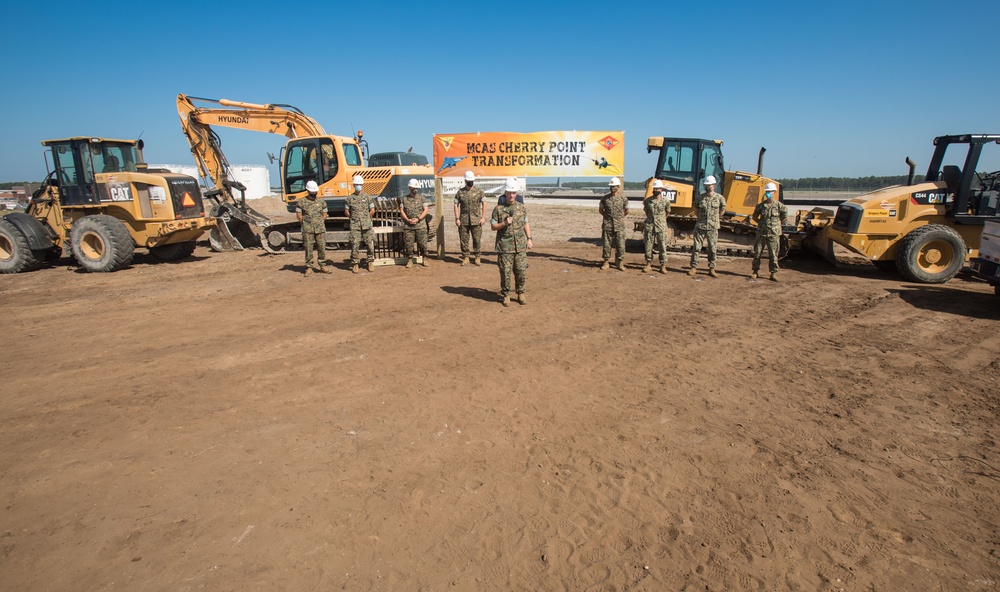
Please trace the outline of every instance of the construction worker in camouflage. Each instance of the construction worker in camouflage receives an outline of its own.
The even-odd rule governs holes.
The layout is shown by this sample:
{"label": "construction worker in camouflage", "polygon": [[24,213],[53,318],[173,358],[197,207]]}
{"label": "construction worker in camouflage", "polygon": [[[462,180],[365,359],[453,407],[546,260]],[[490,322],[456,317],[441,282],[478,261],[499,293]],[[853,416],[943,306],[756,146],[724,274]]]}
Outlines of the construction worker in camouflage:
{"label": "construction worker in camouflage", "polygon": [[646,217],[643,233],[645,256],[645,265],[643,269],[643,273],[649,273],[651,269],[654,247],[658,245],[660,252],[659,258],[660,264],[660,272],[665,275],[667,258],[666,250],[667,244],[667,220],[671,207],[671,203],[664,193],[665,188],[672,190],[673,186],[665,185],[660,179],[655,179],[652,184],[652,195],[643,201],[643,206]]}
{"label": "construction worker in camouflage", "polygon": [[622,271],[625,252],[625,218],[629,212],[627,199],[621,189],[621,183],[619,178],[615,177],[609,182],[610,192],[602,197],[599,207],[599,211],[603,218],[602,225],[602,254],[603,262],[601,266],[602,270],[608,270],[612,246],[616,249],[616,268]]}
{"label": "construction worker in camouflage", "polygon": [[[407,259],[406,268],[411,268],[418,255],[422,257],[422,266],[429,267],[427,248],[428,231],[425,219],[429,213],[429,209],[422,196],[418,194],[419,183],[418,179],[411,179],[408,184],[409,193],[400,200],[400,213],[404,222],[404,246]],[[416,242],[417,250],[414,250],[414,242]]]}
{"label": "construction worker in camouflage", "polygon": [[318,198],[318,186],[315,181],[311,180],[306,183],[307,195],[295,202],[296,217],[301,224],[301,228],[305,252],[306,276],[313,275],[313,254],[315,250],[317,256],[316,270],[322,273],[331,273],[325,268],[326,258],[325,252],[326,236],[325,221],[328,217],[326,201]]}
{"label": "construction worker in camouflage", "polygon": [[716,180],[715,176],[709,175],[704,179],[703,183],[705,190],[701,195],[695,197],[693,205],[697,212],[697,220],[694,233],[694,242],[688,274],[692,276],[696,275],[698,262],[702,245],[707,242],[709,275],[714,278],[718,277],[715,270],[718,235],[718,231],[721,225],[720,221],[725,212],[726,202],[723,196],[715,192]]}
{"label": "construction worker in camouflage", "polygon": [[777,281],[779,244],[782,233],[782,226],[787,222],[788,208],[774,197],[778,189],[774,182],[765,184],[765,199],[756,205],[751,219],[757,224],[751,279],[756,279],[760,268],[762,252],[767,248],[770,276],[770,280]]}
{"label": "construction worker in camouflage", "polygon": [[482,226],[485,221],[486,205],[484,201],[484,194],[482,190],[474,186],[475,177],[473,171],[467,171],[464,176],[465,186],[456,192],[454,208],[455,220],[458,229],[462,256],[461,266],[468,265],[470,257],[470,235],[472,240],[472,253],[476,267],[481,265],[481,242]]}
{"label": "construction worker in camouflage", "polygon": [[491,229],[497,233],[495,246],[498,253],[498,263],[500,278],[502,303],[505,308],[510,305],[510,275],[513,271],[518,302],[523,305],[527,304],[526,293],[526,271],[528,267],[527,250],[533,247],[527,213],[523,203],[517,201],[518,184],[516,179],[508,178],[504,186],[504,203],[494,207],[491,218]]}
{"label": "construction worker in camouflage", "polygon": [[359,252],[361,243],[365,244],[367,251],[367,270],[371,273],[374,269],[374,239],[372,227],[372,218],[375,208],[373,198],[362,191],[364,180],[361,175],[355,175],[352,180],[355,192],[346,198],[345,208],[350,220],[350,238],[352,273],[359,273],[360,256]]}

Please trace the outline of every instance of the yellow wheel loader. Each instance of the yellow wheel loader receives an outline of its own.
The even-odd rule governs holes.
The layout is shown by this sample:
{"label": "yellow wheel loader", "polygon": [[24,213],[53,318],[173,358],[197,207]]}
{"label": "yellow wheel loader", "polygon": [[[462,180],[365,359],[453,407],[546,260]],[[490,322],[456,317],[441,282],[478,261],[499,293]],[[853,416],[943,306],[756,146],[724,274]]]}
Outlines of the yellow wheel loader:
{"label": "yellow wheel loader", "polygon": [[82,268],[91,272],[110,272],[126,267],[132,260],[136,248],[145,248],[161,260],[181,259],[193,253],[196,239],[215,224],[205,217],[198,181],[189,176],[148,169],[142,158],[143,141],[75,137],[45,141],[47,170],[50,156],[52,168],[39,190],[34,193],[26,212],[6,214],[0,221],[0,273],[15,273],[37,269],[47,261],[71,253]]}
{"label": "yellow wheel loader", "polygon": [[896,269],[906,280],[923,283],[943,283],[954,277],[971,257],[977,257],[984,222],[997,216],[1000,197],[1000,171],[982,173],[975,171],[982,162],[1000,162],[1000,151],[992,147],[986,158],[981,160],[986,145],[1000,144],[1000,135],[966,134],[941,136],[934,139],[935,149],[923,181],[914,183],[915,164],[907,157],[910,170],[907,185],[888,187],[841,203],[833,219],[814,224],[806,244],[834,263],[833,245],[837,244],[866,257],[881,269]]}

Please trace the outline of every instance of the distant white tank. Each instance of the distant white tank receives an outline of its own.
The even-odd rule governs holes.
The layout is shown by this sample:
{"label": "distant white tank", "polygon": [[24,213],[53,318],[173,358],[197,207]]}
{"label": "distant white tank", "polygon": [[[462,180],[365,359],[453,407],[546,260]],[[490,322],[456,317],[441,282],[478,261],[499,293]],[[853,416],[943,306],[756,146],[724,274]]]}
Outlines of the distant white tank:
{"label": "distant white tank", "polygon": [[192,165],[166,164],[148,164],[148,168],[153,169],[166,169],[173,173],[191,176],[197,179],[200,177],[196,166]]}
{"label": "distant white tank", "polygon": [[246,186],[245,199],[257,199],[271,195],[269,170],[266,166],[260,165],[235,165],[230,169],[235,180]]}

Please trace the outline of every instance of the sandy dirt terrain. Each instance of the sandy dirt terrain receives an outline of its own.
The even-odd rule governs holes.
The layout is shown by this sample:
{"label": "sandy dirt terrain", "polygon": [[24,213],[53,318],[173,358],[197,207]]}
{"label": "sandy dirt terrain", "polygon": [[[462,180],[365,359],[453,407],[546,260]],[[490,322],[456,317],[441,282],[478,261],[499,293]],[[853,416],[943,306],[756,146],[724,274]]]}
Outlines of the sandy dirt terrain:
{"label": "sandy dirt terrain", "polygon": [[335,274],[304,277],[301,254],[212,253],[203,245],[186,261],[163,265],[142,254],[130,268],[111,274],[83,274],[68,263],[0,280],[4,348],[0,435],[0,591],[458,590],[993,590],[1000,585],[1000,455],[995,437],[1000,406],[1000,301],[988,286],[963,275],[943,286],[914,285],[864,265],[839,270],[808,256],[789,261],[779,283],[747,280],[748,259],[723,259],[718,279],[683,274],[684,256],[673,254],[668,275],[640,273],[640,255],[630,252],[626,272],[597,270],[599,222],[592,208],[528,206],[537,245],[530,257],[527,306],[500,307],[493,252],[482,267],[459,267],[456,232],[448,217],[448,261],[410,270],[391,266],[353,276],[335,251]]}

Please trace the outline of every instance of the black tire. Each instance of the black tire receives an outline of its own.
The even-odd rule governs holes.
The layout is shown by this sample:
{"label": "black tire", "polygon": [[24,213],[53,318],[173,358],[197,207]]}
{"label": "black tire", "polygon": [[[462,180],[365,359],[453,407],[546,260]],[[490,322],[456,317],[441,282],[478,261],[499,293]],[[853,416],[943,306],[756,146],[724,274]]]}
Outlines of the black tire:
{"label": "black tire", "polygon": [[46,251],[34,251],[30,249],[27,239],[16,226],[5,220],[0,220],[0,273],[19,273],[38,269],[45,261]]}
{"label": "black tire", "polygon": [[120,220],[106,215],[93,215],[83,217],[74,223],[71,231],[70,240],[73,255],[82,268],[90,272],[112,272],[126,267],[132,260],[134,253],[134,244],[128,231]]}
{"label": "black tire", "polygon": [[893,273],[897,272],[897,264],[895,260],[871,260],[872,264],[879,270],[883,272],[889,272]]}
{"label": "black tire", "polygon": [[177,243],[156,247],[151,247],[148,251],[161,261],[174,261],[183,259],[191,256],[195,250],[196,244],[193,240],[188,242]]}
{"label": "black tire", "polygon": [[896,266],[901,275],[907,280],[922,283],[937,284],[946,282],[958,274],[964,265],[967,251],[964,241],[955,230],[947,226],[936,224],[931,224],[915,229],[901,239],[896,257]]}

